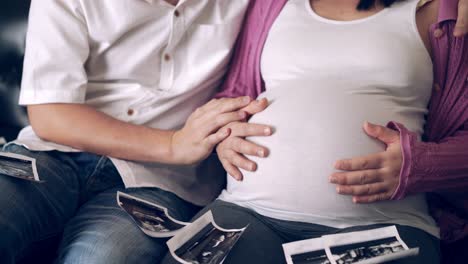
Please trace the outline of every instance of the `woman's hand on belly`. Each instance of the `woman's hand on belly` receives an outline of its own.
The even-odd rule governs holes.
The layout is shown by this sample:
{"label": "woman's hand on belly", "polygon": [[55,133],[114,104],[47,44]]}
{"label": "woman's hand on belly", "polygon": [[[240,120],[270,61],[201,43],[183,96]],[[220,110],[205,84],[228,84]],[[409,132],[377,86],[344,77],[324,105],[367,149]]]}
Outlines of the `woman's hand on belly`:
{"label": "woman's hand on belly", "polygon": [[[224,127],[231,130],[230,136],[226,139],[219,143],[216,149],[219,158],[223,166],[229,175],[239,181],[243,180],[243,175],[239,169],[241,168],[247,171],[256,171],[257,164],[244,156],[247,155],[262,157],[266,157],[268,154],[268,149],[253,143],[245,139],[246,137],[257,136],[269,136],[273,133],[271,127],[265,125],[242,122],[233,122]],[[253,115],[262,111],[268,106],[268,102],[265,98],[261,100],[253,102],[242,110],[251,115]]]}
{"label": "woman's hand on belly", "polygon": [[330,176],[330,182],[337,185],[336,190],[340,194],[353,196],[353,202],[358,203],[371,203],[379,201],[390,200],[397,189],[400,181],[400,172],[402,165],[402,153],[400,141],[400,136],[398,132],[385,127],[372,124],[366,122],[364,125],[364,130],[366,134],[383,142],[387,146],[384,152],[378,153],[363,157],[356,157],[349,159],[336,161],[335,168],[344,171],[335,173]]}

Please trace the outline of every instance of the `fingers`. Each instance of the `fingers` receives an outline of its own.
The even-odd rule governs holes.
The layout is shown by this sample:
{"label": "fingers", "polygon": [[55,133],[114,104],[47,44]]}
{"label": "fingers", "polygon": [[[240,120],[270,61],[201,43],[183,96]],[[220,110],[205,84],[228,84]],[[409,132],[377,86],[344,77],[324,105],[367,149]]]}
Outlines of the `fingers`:
{"label": "fingers", "polygon": [[241,137],[260,136],[268,136],[272,134],[272,130],[271,127],[265,125],[250,123],[242,122],[238,122],[231,125],[229,126],[232,130],[232,135],[235,136]]}
{"label": "fingers", "polygon": [[336,187],[337,194],[338,193],[344,195],[361,196],[368,195],[366,196],[373,195],[383,193],[389,190],[387,184],[383,183],[372,183],[374,184],[354,185],[340,185]]}
{"label": "fingers", "polygon": [[246,113],[242,111],[238,112],[231,112],[220,114],[214,117],[206,116],[199,118],[195,126],[198,131],[205,137],[211,134],[230,123],[243,120],[246,118]]}
{"label": "fingers", "polygon": [[248,105],[241,110],[244,111],[248,113],[249,115],[253,115],[260,112],[264,110],[268,107],[268,100],[265,98],[264,98],[260,100],[255,100],[253,101]]}
{"label": "fingers", "polygon": [[390,200],[392,197],[393,193],[389,192],[383,192],[385,193],[381,193],[374,195],[359,196],[353,197],[353,202],[356,203],[364,204]]}
{"label": "fingers", "polygon": [[458,15],[454,31],[454,36],[459,37],[463,36],[464,35],[468,32],[468,0],[461,0],[459,1],[458,10]]}
{"label": "fingers", "polygon": [[382,182],[367,184],[359,185],[338,185],[336,188],[337,193],[344,195],[348,195],[353,196],[353,203],[372,203],[382,201],[386,201],[392,199],[393,191],[390,186],[386,183]]}
{"label": "fingers", "polygon": [[383,159],[383,154],[381,153],[376,153],[378,154],[374,154],[366,156],[349,159],[340,160],[335,163],[334,167],[338,170],[348,171],[367,170],[374,169],[378,169],[382,167]]}
{"label": "fingers", "polygon": [[243,175],[239,169],[231,164],[228,160],[224,159],[220,159],[221,162],[224,168],[228,174],[236,180],[238,181],[242,181],[243,179]]}
{"label": "fingers", "polygon": [[230,137],[217,147],[217,151],[219,158],[227,161],[234,166],[241,168],[248,171],[256,171],[256,163],[244,157],[243,152],[238,150],[246,147],[239,147],[238,145],[243,144],[241,145],[247,146],[246,143],[251,143],[242,139],[234,137]]}
{"label": "fingers", "polygon": [[246,158],[242,155],[231,150],[227,150],[225,153],[226,155],[222,158],[224,159],[231,163],[232,165],[245,170],[248,171],[255,171],[257,168],[257,164],[254,162]]}
{"label": "fingers", "polygon": [[363,127],[366,134],[381,141],[387,145],[391,144],[392,143],[398,142],[400,138],[399,133],[396,131],[383,126],[373,124],[369,122],[365,122]]}
{"label": "fingers", "polygon": [[234,137],[230,137],[226,142],[224,147],[225,147],[233,151],[244,155],[248,155],[261,157],[265,157],[269,154],[268,149],[262,146],[260,146],[242,138]]}
{"label": "fingers", "polygon": [[243,108],[247,106],[253,100],[249,97],[247,96],[243,96],[245,97],[229,98],[213,99],[206,104],[200,108],[201,112],[205,115],[217,115],[223,113],[231,112],[234,111],[238,111]]}
{"label": "fingers", "polygon": [[212,149],[218,144],[227,138],[228,138],[231,132],[232,131],[228,128],[226,128],[220,130],[216,133],[210,135],[204,139],[204,143],[207,149]]}
{"label": "fingers", "polygon": [[242,175],[238,168],[241,168],[247,171],[255,171],[257,168],[257,164],[251,160],[247,159],[237,147],[240,145],[246,145],[244,143],[252,143],[240,138],[230,137],[223,141],[216,149],[219,157],[223,164],[225,168],[235,179],[242,180]]}
{"label": "fingers", "polygon": [[379,170],[366,170],[362,171],[342,172],[333,173],[330,177],[330,182],[334,184],[345,185],[363,185],[373,183],[377,183],[382,181]]}

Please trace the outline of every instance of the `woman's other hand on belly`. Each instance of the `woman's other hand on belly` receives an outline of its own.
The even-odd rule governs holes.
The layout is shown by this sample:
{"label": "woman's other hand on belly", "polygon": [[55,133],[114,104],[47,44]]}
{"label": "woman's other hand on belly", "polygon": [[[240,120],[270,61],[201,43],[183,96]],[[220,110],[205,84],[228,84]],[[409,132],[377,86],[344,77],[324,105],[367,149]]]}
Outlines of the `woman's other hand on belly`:
{"label": "woman's other hand on belly", "polygon": [[[239,181],[243,180],[243,175],[239,168],[241,168],[247,171],[255,171],[257,167],[256,163],[245,157],[247,155],[262,157],[266,157],[269,153],[267,148],[253,143],[245,139],[246,137],[257,136],[270,136],[272,133],[272,128],[266,125],[248,123],[245,120],[244,122],[233,122],[224,127],[230,129],[231,133],[229,137],[218,144],[216,149],[219,158],[223,166],[229,175]],[[254,101],[242,110],[250,115],[253,115],[262,111],[268,106],[268,102],[265,98],[258,101]]]}
{"label": "woman's other hand on belly", "polygon": [[335,163],[335,169],[343,171],[334,173],[330,177],[330,182],[336,185],[336,189],[339,194],[353,196],[353,202],[358,203],[371,203],[379,201],[390,200],[397,189],[400,181],[400,173],[403,161],[401,146],[400,141],[400,136],[398,132],[382,126],[371,124],[367,122],[364,125],[364,130],[366,134],[386,144],[386,150],[382,152],[362,157],[356,157],[344,160],[340,160]]}

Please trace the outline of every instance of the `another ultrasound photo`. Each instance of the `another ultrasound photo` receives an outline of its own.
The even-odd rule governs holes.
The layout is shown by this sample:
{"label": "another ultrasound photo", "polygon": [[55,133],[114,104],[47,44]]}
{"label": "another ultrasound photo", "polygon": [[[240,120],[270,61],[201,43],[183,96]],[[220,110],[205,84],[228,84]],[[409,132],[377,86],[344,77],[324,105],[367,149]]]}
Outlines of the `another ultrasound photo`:
{"label": "another ultrasound photo", "polygon": [[185,226],[184,222],[179,222],[170,218],[163,207],[158,207],[157,205],[147,202],[135,197],[119,192],[118,195],[118,200],[119,206],[123,208],[134,220],[141,229],[147,234],[151,236],[158,237],[164,237],[165,235],[161,233],[168,233],[173,232],[179,230]]}
{"label": "another ultrasound photo", "polygon": [[382,239],[359,243],[346,245],[342,246],[330,247],[331,252],[337,264],[342,264],[353,263],[376,257],[403,251],[406,250],[396,237],[391,237]]}
{"label": "another ultrasound photo", "polygon": [[328,258],[324,249],[320,249],[322,250],[313,251],[294,255],[291,255],[292,261],[295,264],[329,264],[331,263]]}
{"label": "another ultrasound photo", "polygon": [[222,262],[241,236],[243,232],[242,230],[228,232],[217,229],[213,224],[209,224],[174,252],[175,254],[189,263],[196,264],[218,264]]}
{"label": "another ultrasound photo", "polygon": [[20,155],[16,154],[8,153],[0,153],[0,175],[4,175],[26,180],[33,181],[40,181],[37,172],[35,163],[35,159]]}

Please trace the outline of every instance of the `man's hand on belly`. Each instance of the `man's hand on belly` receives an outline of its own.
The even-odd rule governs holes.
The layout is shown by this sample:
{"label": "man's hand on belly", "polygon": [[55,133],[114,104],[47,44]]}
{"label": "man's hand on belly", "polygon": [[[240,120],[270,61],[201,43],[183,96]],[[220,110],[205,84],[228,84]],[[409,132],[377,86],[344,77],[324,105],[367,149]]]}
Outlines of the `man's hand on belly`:
{"label": "man's hand on belly", "polygon": [[[255,171],[257,164],[244,156],[247,155],[262,157],[266,157],[268,154],[268,149],[253,143],[245,139],[245,137],[256,136],[268,136],[272,134],[272,130],[270,126],[243,122],[233,122],[224,127],[230,129],[231,133],[229,137],[218,144],[216,149],[220,160],[227,173],[240,182],[243,178],[243,175],[239,169],[240,168],[249,171]],[[268,106],[268,102],[265,98],[261,100],[252,102],[250,105],[242,110],[249,114],[253,115],[262,111]]]}
{"label": "man's hand on belly", "polygon": [[402,153],[400,141],[400,136],[398,132],[385,127],[372,124],[366,122],[364,125],[364,130],[368,135],[381,141],[387,145],[385,152],[373,154],[368,156],[351,158],[351,159],[340,160],[335,163],[335,168],[343,171],[334,173],[330,177],[330,182],[337,185],[335,190],[340,194],[353,196],[353,202],[358,203],[370,203],[387,200],[391,199],[398,187],[400,179],[400,172],[402,164]]}

